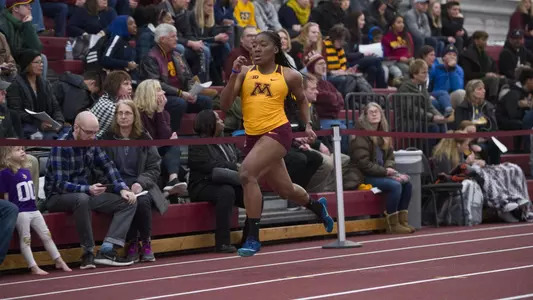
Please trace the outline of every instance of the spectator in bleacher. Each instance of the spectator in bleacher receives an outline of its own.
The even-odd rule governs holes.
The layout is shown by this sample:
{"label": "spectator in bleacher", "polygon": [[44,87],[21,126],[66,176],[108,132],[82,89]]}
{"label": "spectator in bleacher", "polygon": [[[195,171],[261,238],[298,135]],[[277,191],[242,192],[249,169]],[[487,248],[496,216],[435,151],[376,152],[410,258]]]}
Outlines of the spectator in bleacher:
{"label": "spectator in bleacher", "polygon": [[455,39],[455,45],[461,54],[463,50],[468,37],[466,31],[463,26],[464,26],[464,19],[461,14],[460,9],[460,3],[456,1],[448,1],[442,14],[442,35],[447,37],[448,41],[451,41],[450,37]]}
{"label": "spectator in bleacher", "polygon": [[318,6],[312,9],[309,21],[317,23],[321,32],[323,36],[327,36],[330,30],[334,25],[342,23],[345,18],[347,5],[349,5],[349,0],[324,0],[319,2]]}
{"label": "spectator in bleacher", "polygon": [[[387,233],[412,233],[416,230],[407,223],[408,217],[408,208],[411,197],[412,189],[409,176],[400,173],[394,169],[395,163],[392,141],[390,137],[379,137],[375,136],[369,137],[358,136],[350,142],[350,154],[351,164],[356,168],[353,168],[364,182],[378,188],[382,191],[386,193],[386,227]],[[369,131],[388,131],[389,127],[383,111],[379,104],[371,102],[365,106],[357,124],[357,128]]]}
{"label": "spectator in bleacher", "polygon": [[361,12],[349,13],[344,23],[349,32],[349,38],[344,47],[348,61],[349,67],[357,66],[357,69],[365,74],[367,80],[373,88],[387,88],[388,86],[385,79],[385,73],[382,64],[382,58],[378,57],[372,53],[361,53],[358,46],[363,44],[362,31],[365,26],[365,15]]}
{"label": "spectator in bleacher", "polygon": [[[216,225],[215,234],[215,251],[222,253],[233,253],[238,250],[231,244],[230,234],[233,206],[244,207],[244,198],[243,191],[239,177],[239,154],[234,145],[228,144],[213,145],[190,145],[189,150],[188,165],[190,169],[189,185],[188,189],[192,202],[209,202],[215,206]],[[194,125],[195,132],[205,139],[220,136],[224,128],[224,124],[216,112],[209,110],[203,110],[197,115]],[[246,240],[246,232],[243,232],[243,240]],[[248,224],[248,218],[245,222],[245,231]]]}
{"label": "spectator in bleacher", "polygon": [[132,17],[122,15],[117,17],[116,17],[108,27],[109,37],[103,47],[103,55],[99,57],[99,63],[103,68],[111,71],[118,70],[123,70],[128,72],[135,81],[137,78],[137,72],[136,53],[135,48],[130,46],[129,41],[131,39],[137,34],[137,27],[135,21]]}
{"label": "spectator in bleacher", "polygon": [[487,89],[488,98],[486,99],[494,104],[497,103],[500,84],[503,82],[503,76],[498,74],[496,65],[485,50],[487,45],[488,35],[485,31],[475,31],[472,36],[472,42],[460,56],[459,59],[459,64],[464,70],[465,83],[474,79],[482,79]]}
{"label": "spectator in bleacher", "polygon": [[159,9],[168,11],[174,19],[174,25],[178,33],[178,43],[184,46],[185,48],[184,56],[192,70],[193,74],[198,76],[202,82],[208,81],[209,73],[209,66],[211,59],[211,52],[209,48],[196,34],[191,21],[194,19],[192,10],[188,10],[189,0],[165,0],[158,5]]}
{"label": "spectator in bleacher", "polygon": [[235,24],[235,20],[233,15],[234,11],[234,7],[236,3],[236,0],[216,0],[214,8],[215,17],[215,21],[217,25],[231,26]]}
{"label": "spectator in bleacher", "polygon": [[8,201],[0,201],[0,266],[3,262],[6,254],[9,248],[17,219],[19,211],[17,206]]}
{"label": "spectator in bleacher", "polygon": [[384,54],[384,58],[389,69],[389,79],[390,85],[398,87],[404,79],[409,73],[409,64],[412,60],[414,55],[414,45],[410,33],[405,29],[404,20],[402,16],[399,15],[394,18],[394,21],[390,24],[388,32],[383,37],[382,43]]}
{"label": "spectator in bleacher", "polygon": [[107,5],[109,1],[105,0],[86,0],[85,5],[81,7],[75,7],[71,17],[69,18],[67,28],[67,35],[70,37],[76,37],[85,34],[98,34],[102,36],[106,35],[107,28],[117,16],[117,14],[115,10]]}
{"label": "spectator in bleacher", "polygon": [[[476,79],[468,82],[465,89],[466,93],[465,100],[455,108],[455,125],[458,129],[462,121],[471,121],[476,125],[477,131],[485,131],[489,132],[498,130],[498,125],[495,113],[495,108],[493,104],[485,100],[486,91],[483,81]],[[500,160],[500,152],[497,147],[491,139],[483,140],[480,144],[483,150],[483,159],[490,164],[499,164]]]}
{"label": "spectator in bleacher", "polygon": [[[164,109],[167,102],[164,91],[158,81],[149,79],[140,83],[136,90],[134,101],[139,111],[143,126],[152,139],[178,139],[177,133],[171,131],[170,122],[171,118],[169,112]],[[168,174],[168,181],[162,190],[170,195],[177,194],[183,194],[188,186],[185,182],[180,182],[178,177],[180,166],[181,151],[179,146],[161,146],[158,150],[162,160],[161,164],[164,169],[164,174]]]}
{"label": "spectator in bleacher", "polygon": [[[500,128],[504,130],[510,130],[531,129],[533,126],[533,101],[532,97],[533,91],[533,69],[529,68],[526,68],[521,71],[518,82],[511,84],[510,89],[500,100],[496,112],[496,117]],[[514,149],[518,150],[522,149],[522,136],[514,136]],[[525,150],[529,149],[529,143],[525,143]]]}
{"label": "spectator in bleacher", "polygon": [[171,127],[173,132],[178,132],[183,114],[187,112],[198,112],[204,109],[210,109],[212,106],[212,98],[202,95],[193,95],[189,94],[192,81],[192,74],[186,62],[176,50],[177,40],[178,40],[176,28],[168,24],[161,24],[156,27],[155,36],[156,46],[154,46],[147,56],[142,59],[139,70],[141,80],[150,79],[160,80],[163,89],[167,96],[167,103],[165,109],[171,114]]}
{"label": "spectator in bleacher", "polygon": [[428,9],[429,5],[429,0],[414,0],[414,7],[410,10],[406,12],[404,16],[407,29],[411,34],[413,41],[415,49],[420,49],[424,45],[429,45],[436,49],[436,53],[441,53],[444,44],[432,36],[431,30],[427,14]]}
{"label": "spectator in bleacher", "polygon": [[521,67],[528,66],[530,67],[533,66],[533,53],[524,46],[524,33],[520,28],[515,30],[511,31],[503,48],[499,56],[499,60],[498,62],[500,73],[504,75],[508,79],[515,80],[515,74],[517,69]]}
{"label": "spectator in bleacher", "polygon": [[374,0],[368,10],[367,14],[367,27],[370,28],[377,26],[385,33],[388,29],[388,23],[385,14],[387,7],[385,0]]}
{"label": "spectator in bleacher", "polygon": [[36,31],[31,22],[32,17],[31,14],[30,1],[26,0],[8,0],[6,3],[6,7],[0,14],[0,30],[5,36],[8,42],[11,52],[17,54],[24,49],[31,49],[41,52],[43,47],[39,39]]}
{"label": "spectator in bleacher", "polygon": [[289,0],[281,6],[278,12],[279,20],[280,24],[288,31],[290,36],[294,38],[301,32],[303,26],[308,23],[309,17],[311,13],[311,5],[310,0]]}
{"label": "spectator in bleacher", "polygon": [[[127,246],[127,260],[135,262],[154,262],[155,258],[151,248],[152,206],[156,208],[160,214],[164,214],[168,208],[169,202],[163,195],[159,188],[158,183],[161,172],[161,159],[156,146],[140,147],[120,146],[118,147],[106,147],[105,150],[110,160],[114,162],[116,168],[123,180],[133,193],[137,195],[145,190],[149,193],[136,197],[137,207],[126,238]],[[116,105],[115,114],[111,127],[103,136],[103,140],[144,140],[151,139],[150,135],[144,130],[139,111],[132,100],[119,100]],[[97,179],[103,183],[107,183],[106,177]]]}
{"label": "spectator in bleacher", "polygon": [[274,0],[254,0],[253,5],[254,3],[255,17],[258,29],[262,31],[268,30],[277,31],[282,28],[282,26],[278,18],[278,13],[272,1]]}
{"label": "spectator in bleacher", "polygon": [[257,29],[252,26],[248,26],[244,28],[240,38],[240,43],[239,47],[232,49],[228,56],[225,60],[224,71],[224,79],[227,81],[232,73],[232,69],[233,61],[240,56],[246,57],[246,61],[245,65],[253,65],[251,56],[252,44],[257,34]]}
{"label": "spectator in bleacher", "polygon": [[130,75],[124,71],[113,71],[107,75],[104,81],[102,89],[103,90],[103,94],[93,106],[90,110],[97,118],[99,125],[99,130],[96,135],[97,138],[101,138],[111,125],[113,117],[115,113],[115,105],[118,100],[131,99],[132,95],[132,83]]}
{"label": "spectator in bleacher", "polygon": [[241,27],[252,26],[257,28],[257,24],[255,18],[255,8],[253,4],[250,0],[236,0],[236,6],[235,4],[233,15],[237,25]]}
{"label": "spectator in bleacher", "polygon": [[[431,30],[431,34],[433,38],[437,39],[439,42],[444,44],[443,46],[447,44],[455,44],[456,40],[454,36],[443,36],[442,31],[442,16],[441,3],[438,1],[430,2],[428,13],[427,13]],[[443,56],[442,51],[438,53],[439,57]]]}
{"label": "spectator in bleacher", "polygon": [[287,30],[283,28],[277,31],[277,32],[280,37],[282,44],[282,50],[285,56],[293,68],[296,68],[296,64],[293,57],[288,54],[291,50],[291,45],[292,45],[290,36]]}
{"label": "spectator in bleacher", "polygon": [[86,71],[83,75],[73,74],[69,72],[66,72],[60,75],[58,79],[53,85],[53,91],[65,119],[65,123],[73,124],[74,120],[78,113],[91,107],[97,99],[97,95],[99,94],[102,84],[102,76],[100,73],[92,71]]}
{"label": "spectator in bleacher", "polygon": [[307,55],[311,52],[322,53],[323,46],[322,35],[318,24],[313,22],[309,22],[303,26],[300,33],[297,37],[293,39],[291,45],[291,49],[289,53],[293,58],[296,64],[296,69],[301,70],[304,66],[304,60]]}
{"label": "spectator in bleacher", "polygon": [[158,10],[155,5],[147,5],[149,6],[140,7],[135,10],[134,18],[136,23],[138,27],[136,45],[136,49],[137,63],[140,63],[141,58],[147,55],[150,50],[155,45],[154,36],[155,27],[161,23],[161,16],[165,13],[169,13],[163,10]]}
{"label": "spectator in bleacher", "polygon": [[[135,195],[122,179],[114,164],[100,147],[52,147],[46,168],[45,183],[44,190],[47,198],[46,205],[50,212],[71,212],[73,216],[83,252],[81,259],[80,269],[95,268],[95,263],[114,266],[123,266],[130,265],[134,262],[119,257],[114,247],[124,247],[126,237],[137,206]],[[99,130],[98,120],[91,112],[83,111],[76,117],[73,128],[63,139],[68,140],[94,140]],[[91,210],[112,215],[112,220],[108,231],[95,260],[93,252],[95,247],[91,223]],[[107,186],[91,180],[89,174],[95,170],[101,170],[112,184],[111,192],[106,192]]]}
{"label": "spectator in bleacher", "polygon": [[[42,135],[42,139],[56,139],[65,119],[62,114],[61,109],[55,97],[50,83],[42,76],[43,70],[43,63],[41,53],[31,49],[25,49],[18,53],[18,61],[22,72],[17,76],[8,90],[7,99],[8,107],[14,110],[21,116],[23,129],[24,137],[28,138],[38,132]],[[45,112],[60,126],[55,126],[50,122],[42,121],[31,115],[25,111],[27,109],[36,112]]]}
{"label": "spectator in bleacher", "polygon": [[438,101],[433,101],[435,107],[446,117],[452,113],[454,107],[463,101],[465,92],[464,91],[464,70],[457,64],[458,52],[454,45],[451,44],[446,46],[443,52],[442,64],[438,62],[436,62],[431,70],[429,78],[429,88],[432,94]]}
{"label": "spectator in bleacher", "polygon": [[203,41],[206,46],[210,49],[213,60],[212,62],[207,64],[206,66],[210,67],[209,73],[214,85],[223,86],[222,70],[224,61],[229,54],[231,50],[229,42],[229,35],[231,32],[231,28],[216,26],[214,18],[214,13],[213,6],[214,0],[196,0],[194,11],[190,16],[191,27],[195,33],[196,36]]}
{"label": "spectator in bleacher", "polygon": [[9,45],[5,37],[5,35],[0,32],[0,79],[11,82],[17,74],[17,66],[15,60],[12,55]]}
{"label": "spectator in bleacher", "polygon": [[514,13],[511,15],[509,23],[509,36],[514,30],[519,29],[523,30],[525,39],[525,44],[527,49],[532,49],[533,45],[533,9],[532,5],[531,0],[520,0]]}

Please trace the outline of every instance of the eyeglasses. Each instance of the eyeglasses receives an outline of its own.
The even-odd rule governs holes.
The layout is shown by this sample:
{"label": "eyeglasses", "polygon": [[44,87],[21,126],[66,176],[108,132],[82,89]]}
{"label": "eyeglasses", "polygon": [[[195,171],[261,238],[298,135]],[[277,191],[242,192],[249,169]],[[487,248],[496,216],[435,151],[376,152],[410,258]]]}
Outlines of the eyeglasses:
{"label": "eyeglasses", "polygon": [[116,115],[120,116],[124,116],[129,117],[133,115],[133,113],[129,111],[123,111],[125,112],[120,111],[116,113],[118,114]]}
{"label": "eyeglasses", "polygon": [[97,131],[86,130],[80,126],[77,127],[85,134],[89,136],[93,136],[95,135],[100,131],[96,130]]}

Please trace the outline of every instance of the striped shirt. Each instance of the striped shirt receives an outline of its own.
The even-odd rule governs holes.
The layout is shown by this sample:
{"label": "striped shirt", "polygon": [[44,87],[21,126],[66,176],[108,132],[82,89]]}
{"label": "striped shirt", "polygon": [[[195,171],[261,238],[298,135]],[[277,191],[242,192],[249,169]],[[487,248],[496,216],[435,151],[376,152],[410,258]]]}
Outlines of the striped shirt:
{"label": "striped shirt", "polygon": [[327,38],[324,42],[324,56],[326,59],[328,71],[343,70],[347,70],[347,59],[343,48],[337,49],[332,41]]}

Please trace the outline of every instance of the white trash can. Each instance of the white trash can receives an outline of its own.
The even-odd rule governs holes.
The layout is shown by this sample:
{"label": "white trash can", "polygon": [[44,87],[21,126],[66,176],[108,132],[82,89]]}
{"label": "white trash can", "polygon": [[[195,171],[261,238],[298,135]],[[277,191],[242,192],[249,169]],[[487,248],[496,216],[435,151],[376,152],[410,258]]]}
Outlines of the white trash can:
{"label": "white trash can", "polygon": [[412,194],[409,207],[409,216],[408,223],[412,226],[418,229],[421,227],[421,174],[423,171],[423,165],[422,160],[423,152],[420,150],[400,150],[394,152],[396,167],[395,169],[401,173],[409,175],[412,186]]}

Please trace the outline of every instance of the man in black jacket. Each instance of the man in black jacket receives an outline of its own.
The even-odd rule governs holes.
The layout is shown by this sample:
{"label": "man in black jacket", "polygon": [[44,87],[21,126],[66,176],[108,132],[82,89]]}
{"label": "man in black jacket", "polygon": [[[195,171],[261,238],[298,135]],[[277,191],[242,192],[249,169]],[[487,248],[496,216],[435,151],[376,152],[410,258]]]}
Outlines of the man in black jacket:
{"label": "man in black jacket", "polygon": [[442,35],[447,37],[451,37],[455,39],[455,45],[459,53],[463,52],[464,43],[467,39],[467,33],[463,26],[464,26],[464,18],[461,13],[460,8],[460,3],[456,1],[448,1],[442,10]]}
{"label": "man in black jacket", "polygon": [[342,8],[343,2],[347,2],[347,0],[324,0],[319,3],[318,6],[311,10],[311,15],[308,21],[317,23],[323,36],[327,36],[330,30],[333,26],[337,24],[342,24],[345,17],[345,12]]}
{"label": "man in black jacket", "polygon": [[504,75],[507,79],[515,80],[515,73],[516,69],[522,66],[533,66],[533,53],[524,47],[524,32],[520,29],[516,29],[511,31],[506,42],[504,47],[499,57],[499,67],[500,73]]}
{"label": "man in black jacket", "polygon": [[58,80],[53,85],[53,90],[61,109],[66,123],[73,124],[76,116],[82,111],[92,106],[96,100],[94,96],[98,94],[101,86],[101,77],[98,72],[88,71],[83,74],[83,76],[66,72],[59,76]]}

